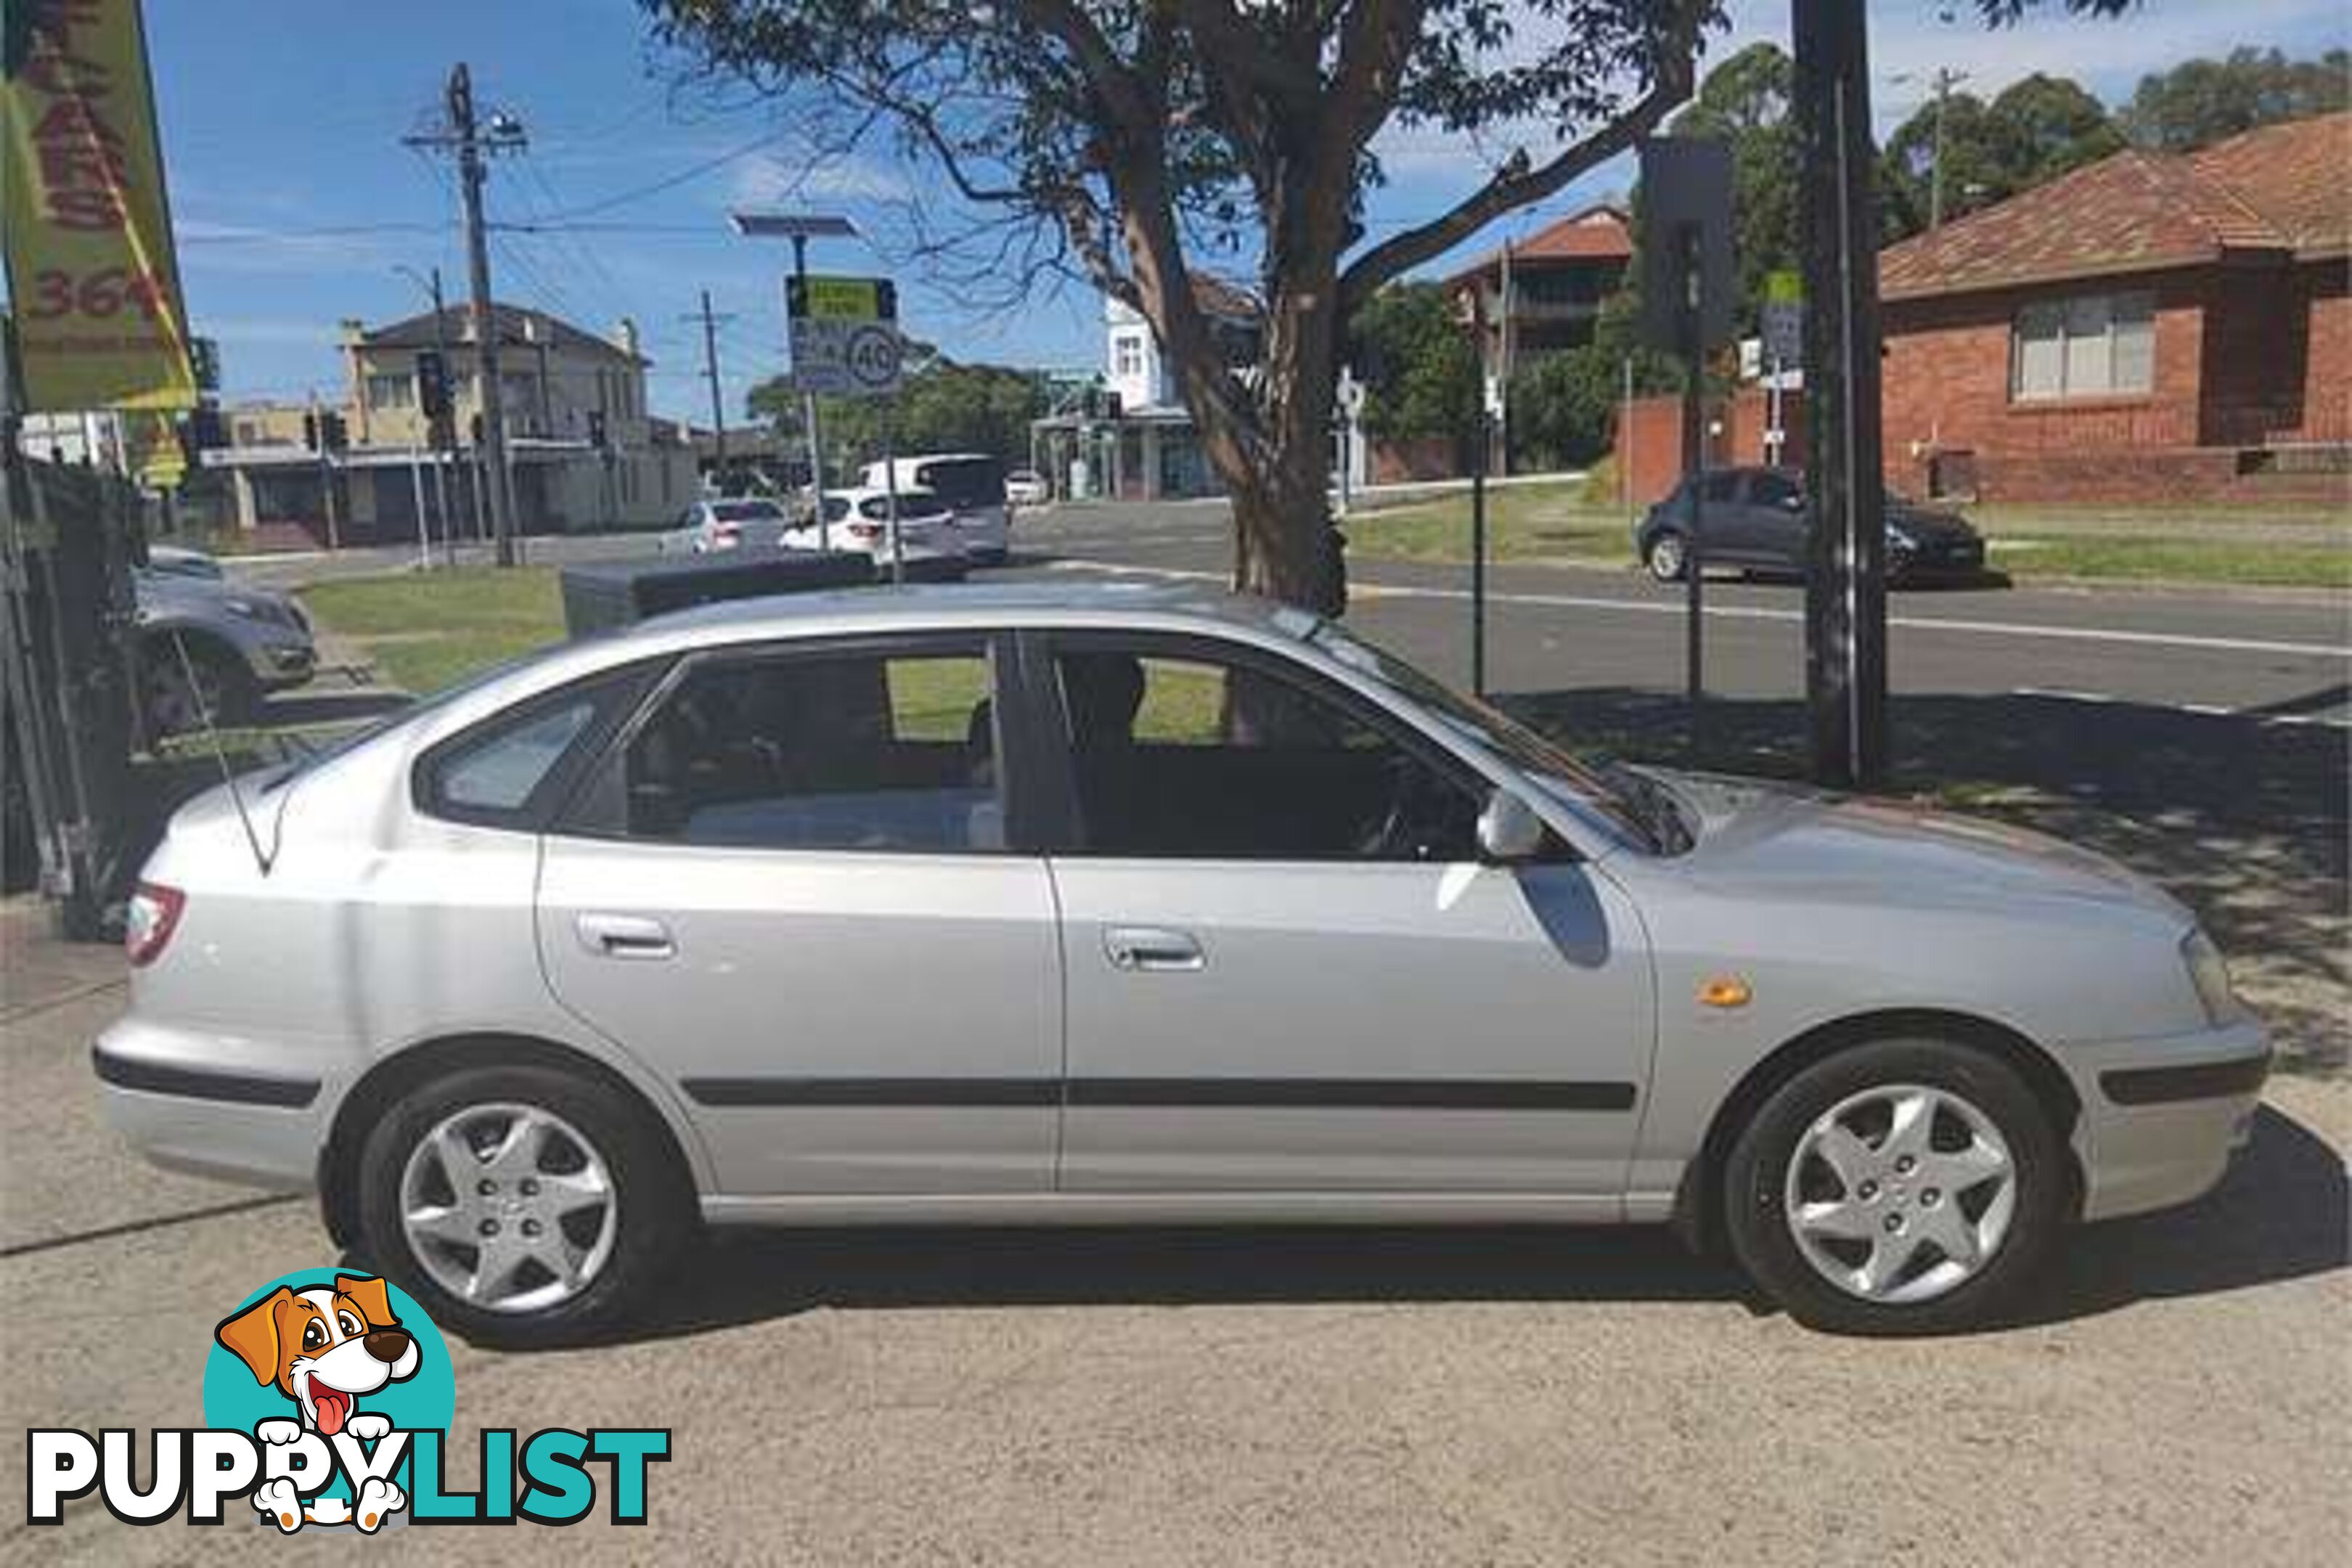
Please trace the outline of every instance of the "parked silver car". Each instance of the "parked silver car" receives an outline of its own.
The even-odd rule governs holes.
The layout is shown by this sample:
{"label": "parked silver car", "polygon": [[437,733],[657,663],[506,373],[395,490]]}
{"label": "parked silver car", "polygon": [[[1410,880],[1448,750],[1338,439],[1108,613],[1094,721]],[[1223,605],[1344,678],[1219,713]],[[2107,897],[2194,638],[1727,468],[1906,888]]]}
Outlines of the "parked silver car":
{"label": "parked silver car", "polygon": [[846,593],[715,605],[544,654],[442,697],[333,755],[243,785],[272,868],[264,875],[225,790],[189,805],[145,868],[128,933],[133,1005],[94,1052],[112,1120],[158,1162],[291,1186],[320,1184],[330,1230],[467,1335],[520,1344],[569,1336],[657,1290],[696,1223],[1666,1220],[1731,1254],[1804,1321],[1856,1331],[1939,1331],[1982,1321],[2026,1282],[2068,1225],[2184,1203],[2210,1188],[2248,1131],[2270,1050],[2189,912],[2110,863],[2053,841],[1920,809],[1669,774],[1604,773],[1322,621],[1258,602],[1142,587],[1026,585]]}
{"label": "parked silver car", "polygon": [[783,505],[776,500],[757,498],[704,500],[688,506],[674,519],[670,528],[655,537],[657,554],[703,554],[743,549],[772,549],[793,522]]}
{"label": "parked silver car", "polygon": [[207,720],[215,724],[242,723],[253,718],[264,694],[305,684],[315,673],[317,652],[309,616],[291,596],[173,564],[133,571],[142,710],[151,731],[161,735],[199,730]]}

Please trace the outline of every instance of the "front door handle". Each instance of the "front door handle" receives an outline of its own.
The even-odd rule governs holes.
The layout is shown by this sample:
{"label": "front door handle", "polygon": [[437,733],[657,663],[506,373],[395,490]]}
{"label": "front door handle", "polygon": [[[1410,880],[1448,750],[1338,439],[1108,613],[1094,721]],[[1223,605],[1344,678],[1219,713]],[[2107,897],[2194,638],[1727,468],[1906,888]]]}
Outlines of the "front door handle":
{"label": "front door handle", "polygon": [[675,956],[676,947],[667,927],[658,920],[636,915],[590,912],[578,915],[574,925],[582,944],[593,955],[613,958],[663,960]]}
{"label": "front door handle", "polygon": [[1113,925],[1103,928],[1104,951],[1112,966],[1123,971],[1198,971],[1205,966],[1205,956],[1198,940],[1187,932],[1160,927]]}

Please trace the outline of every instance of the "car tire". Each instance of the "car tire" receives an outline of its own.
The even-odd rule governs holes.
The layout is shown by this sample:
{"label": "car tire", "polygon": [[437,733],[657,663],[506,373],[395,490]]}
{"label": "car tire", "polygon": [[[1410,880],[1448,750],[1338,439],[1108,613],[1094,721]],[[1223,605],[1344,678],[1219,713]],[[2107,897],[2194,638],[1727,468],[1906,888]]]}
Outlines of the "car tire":
{"label": "car tire", "polygon": [[[366,1258],[415,1296],[436,1322],[478,1344],[533,1349],[589,1339],[627,1322],[697,1233],[692,1186],[651,1115],[622,1090],[593,1076],[517,1063],[466,1068],[427,1080],[408,1091],[383,1114],[362,1147],[357,1173],[360,1245]],[[481,1273],[486,1238],[503,1248],[495,1277],[468,1292],[465,1277]],[[568,1286],[544,1260],[560,1253],[580,1264],[577,1283]],[[501,1129],[519,1127],[537,1139],[533,1152],[510,1145]],[[450,1164],[471,1155],[479,1163],[465,1177],[450,1180]]]}
{"label": "car tire", "polygon": [[261,704],[260,684],[240,656],[204,637],[164,634],[149,636],[141,649],[140,670],[142,716],[150,735],[160,736],[202,731],[207,719],[215,727],[239,726],[254,720]]}
{"label": "car tire", "polygon": [[1663,584],[1681,581],[1687,568],[1686,544],[1682,534],[1675,530],[1662,530],[1649,540],[1643,548],[1643,564],[1653,577]]}
{"label": "car tire", "polygon": [[2066,1218],[2071,1191],[2069,1159],[2051,1114],[2014,1068],[1991,1051],[1954,1041],[1906,1037],[1872,1042],[1843,1051],[1799,1072],[1764,1100],[1734,1142],[1723,1172],[1726,1227],[1733,1253],[1754,1283],[1803,1324],[1826,1331],[1864,1335],[1918,1335],[1962,1331],[1992,1322],[2039,1271]]}

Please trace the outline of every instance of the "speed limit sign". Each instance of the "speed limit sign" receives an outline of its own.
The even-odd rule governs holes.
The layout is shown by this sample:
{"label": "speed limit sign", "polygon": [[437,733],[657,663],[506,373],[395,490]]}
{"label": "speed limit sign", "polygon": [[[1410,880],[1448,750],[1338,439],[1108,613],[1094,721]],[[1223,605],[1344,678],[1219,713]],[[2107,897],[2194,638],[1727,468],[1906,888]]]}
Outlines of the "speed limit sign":
{"label": "speed limit sign", "polygon": [[827,395],[886,395],[897,393],[901,386],[903,350],[897,326],[896,290],[887,279],[796,276],[787,279],[786,289],[794,380],[802,390]]}
{"label": "speed limit sign", "polygon": [[845,366],[854,395],[878,395],[893,394],[900,390],[903,355],[900,337],[894,324],[873,321],[852,330],[845,350]]}

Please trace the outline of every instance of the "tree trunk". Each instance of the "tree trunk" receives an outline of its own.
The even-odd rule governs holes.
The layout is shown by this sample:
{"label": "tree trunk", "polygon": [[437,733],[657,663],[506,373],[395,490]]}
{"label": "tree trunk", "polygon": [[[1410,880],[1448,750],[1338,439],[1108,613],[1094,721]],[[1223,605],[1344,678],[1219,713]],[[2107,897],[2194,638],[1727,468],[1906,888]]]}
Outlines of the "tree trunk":
{"label": "tree trunk", "polygon": [[1345,610],[1344,585],[1329,505],[1329,420],[1335,392],[1336,276],[1304,288],[1278,288],[1268,304],[1259,367],[1264,377],[1255,400],[1259,415],[1254,430],[1240,429],[1231,415],[1207,399],[1188,395],[1206,457],[1231,497],[1234,549],[1234,587],[1336,617]]}

